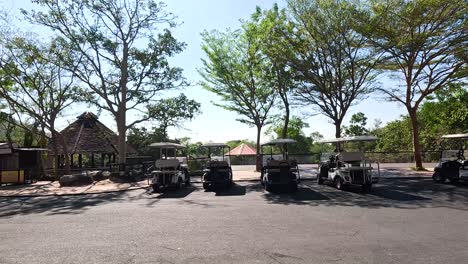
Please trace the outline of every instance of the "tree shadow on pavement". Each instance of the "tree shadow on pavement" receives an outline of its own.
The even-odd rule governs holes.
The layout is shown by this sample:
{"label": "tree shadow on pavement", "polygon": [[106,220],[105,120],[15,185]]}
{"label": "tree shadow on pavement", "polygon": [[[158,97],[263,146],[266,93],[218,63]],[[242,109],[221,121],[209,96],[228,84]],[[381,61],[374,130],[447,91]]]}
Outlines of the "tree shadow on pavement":
{"label": "tree shadow on pavement", "polygon": [[264,192],[263,197],[270,202],[274,203],[285,204],[291,203],[296,204],[308,204],[309,202],[320,201],[325,201],[330,199],[330,198],[320,193],[309,188],[300,187],[297,191],[293,193],[289,193],[285,191],[269,192]]}
{"label": "tree shadow on pavement", "polygon": [[126,192],[112,192],[114,193],[93,194],[69,196],[35,197],[7,198],[0,198],[0,218],[18,215],[36,214],[45,213],[49,215],[64,214],[79,214],[92,207],[112,202],[123,200],[126,195]]}
{"label": "tree shadow on pavement", "polygon": [[215,196],[242,196],[246,194],[246,186],[242,186],[237,184],[233,184],[230,188],[221,188],[215,191]]}
{"label": "tree shadow on pavement", "polygon": [[192,186],[188,186],[177,190],[171,189],[166,190],[162,193],[153,193],[155,196],[155,198],[164,199],[177,199],[184,198],[194,191],[196,188]]}
{"label": "tree shadow on pavement", "polygon": [[[398,208],[407,209],[428,208],[443,207],[461,210],[468,210],[468,189],[465,184],[452,185],[448,184],[436,184],[429,178],[427,179],[383,179],[380,183],[375,185],[371,193],[363,193],[360,188],[349,188],[343,191],[339,191],[333,187],[325,185],[318,185],[312,182],[303,182],[302,186],[297,193],[291,194],[285,194],[265,193],[261,196],[268,202],[274,204],[319,206],[354,206],[372,208]],[[247,189],[254,191],[263,191],[263,190]]]}

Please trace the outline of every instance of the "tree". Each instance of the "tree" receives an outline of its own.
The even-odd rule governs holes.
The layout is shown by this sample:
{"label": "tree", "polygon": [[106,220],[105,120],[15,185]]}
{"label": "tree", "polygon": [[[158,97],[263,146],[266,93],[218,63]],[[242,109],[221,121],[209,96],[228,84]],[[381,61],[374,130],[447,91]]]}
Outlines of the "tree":
{"label": "tree", "polygon": [[169,141],[163,133],[159,128],[154,127],[150,130],[144,127],[138,128],[134,127],[129,129],[128,139],[128,143],[134,147],[140,155],[146,155],[151,156],[155,154],[154,149],[150,148],[149,145],[156,142]]}
{"label": "tree", "polygon": [[257,170],[259,170],[261,165],[260,146],[260,140],[262,128],[268,123],[268,115],[274,103],[276,96],[274,90],[269,84],[270,77],[269,72],[270,67],[260,49],[260,40],[257,34],[257,28],[243,25],[242,30],[232,31],[227,30],[225,34],[217,31],[205,32],[202,34],[203,42],[202,49],[207,54],[207,59],[202,59],[203,67],[199,72],[203,79],[202,86],[220,97],[224,104],[213,103],[216,105],[229,111],[233,111],[241,116],[236,120],[250,126],[255,126],[257,130],[256,146],[257,154]]}
{"label": "tree", "polygon": [[[173,15],[164,11],[164,4],[149,0],[80,0],[76,1],[60,0],[53,1],[47,0],[32,0],[46,11],[22,11],[25,17],[34,23],[50,28],[57,33],[64,52],[61,59],[69,71],[73,72],[76,76],[89,90],[88,94],[92,95],[90,102],[102,109],[110,112],[116,121],[118,133],[118,142],[119,162],[124,163],[126,155],[126,133],[128,128],[152,118],[146,111],[147,105],[151,103],[159,92],[186,85],[181,69],[169,65],[168,58],[184,50],[185,44],[177,41],[172,35],[169,29],[164,29],[161,33],[154,35],[159,26],[167,26],[172,29],[175,25]],[[132,122],[127,123],[127,115],[130,111],[134,113]]]}
{"label": "tree", "polygon": [[[9,79],[11,86],[5,85],[0,85],[0,96],[8,103],[10,120],[30,133],[40,134],[45,137],[47,131],[50,135],[53,143],[54,156],[59,155],[58,144],[60,144],[65,158],[66,170],[69,170],[69,159],[67,146],[62,136],[57,130],[56,126],[57,118],[78,99],[79,89],[75,81],[74,75],[68,73],[58,59],[63,51],[61,46],[55,41],[49,44],[41,44],[37,39],[28,39],[21,37],[12,37],[3,41],[4,52],[0,57],[0,70],[5,78]],[[34,126],[29,126],[25,121],[33,122]],[[32,138],[27,142],[32,145]]]}
{"label": "tree", "polygon": [[364,113],[360,112],[357,113],[352,115],[350,122],[350,125],[344,127],[344,131],[346,136],[360,136],[368,134],[369,130],[366,128],[367,122],[367,118]]}
{"label": "tree", "polygon": [[168,139],[167,131],[168,127],[182,127],[181,122],[185,120],[189,120],[193,119],[195,115],[201,113],[200,109],[201,105],[194,100],[189,100],[184,94],[180,94],[178,97],[159,100],[159,102],[155,104],[148,107],[149,116],[151,116],[151,119],[157,121],[159,124],[159,129],[161,132],[164,140]]}
{"label": "tree", "polygon": [[[312,147],[313,141],[312,137],[307,137],[303,131],[304,128],[308,128],[309,124],[305,122],[300,118],[296,117],[292,117],[290,121],[290,126],[287,133],[286,138],[294,139],[297,142],[288,146],[288,152],[295,154],[304,154],[309,152],[311,147]],[[279,119],[267,130],[267,134],[274,135],[275,138],[282,138],[284,134],[284,130],[283,123],[281,119]]]}
{"label": "tree", "polygon": [[422,149],[426,150],[431,149],[438,148],[438,144],[434,144],[434,142],[438,142],[443,134],[447,134],[466,133],[468,130],[468,90],[464,84],[451,84],[445,89],[436,91],[433,96],[422,104],[418,113],[418,119],[421,130],[421,141]]}
{"label": "tree", "polygon": [[364,18],[359,30],[366,36],[370,44],[384,55],[381,67],[399,75],[392,76],[405,84],[388,88],[382,87],[377,90],[388,96],[390,100],[403,104],[407,110],[411,122],[413,151],[417,170],[422,168],[420,133],[420,123],[418,119],[418,110],[421,104],[428,96],[452,83],[467,77],[467,61],[468,55],[466,51],[468,34],[466,28],[467,2],[462,0],[449,1],[437,0],[430,1],[424,0],[407,1],[403,0],[392,0],[384,2],[375,2],[371,7],[371,11],[365,10],[359,15]]}
{"label": "tree", "polygon": [[335,135],[338,139],[341,135],[341,126],[344,118],[350,107],[358,102],[373,90],[376,75],[374,70],[374,66],[378,59],[370,48],[366,46],[365,38],[353,29],[353,18],[356,12],[356,7],[347,1],[339,0],[328,1],[324,0],[291,0],[287,3],[296,28],[291,32],[284,32],[289,41],[290,52],[285,52],[292,68],[297,71],[297,77],[303,84],[294,92],[297,100],[305,106],[312,106],[314,110],[330,118],[335,126]]}
{"label": "tree", "polygon": [[279,137],[286,138],[288,134],[288,126],[289,128],[291,102],[289,97],[298,85],[298,82],[294,79],[295,71],[288,65],[288,61],[283,57],[288,43],[283,32],[291,32],[292,28],[287,18],[285,9],[279,9],[276,2],[271,10],[262,11],[258,6],[256,11],[252,16],[251,20],[247,23],[250,27],[257,28],[258,36],[260,38],[261,50],[269,61],[271,68],[271,86],[275,88],[276,92],[283,103],[282,107],[284,111],[282,134]]}

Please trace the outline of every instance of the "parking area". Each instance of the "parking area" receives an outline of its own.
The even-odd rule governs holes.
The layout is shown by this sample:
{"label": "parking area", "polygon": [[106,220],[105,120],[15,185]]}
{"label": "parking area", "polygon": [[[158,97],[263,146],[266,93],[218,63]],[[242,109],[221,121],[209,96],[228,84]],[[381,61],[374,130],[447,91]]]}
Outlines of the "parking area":
{"label": "parking area", "polygon": [[468,257],[468,231],[468,184],[463,183],[456,185],[433,183],[430,178],[386,178],[376,185],[371,194],[362,194],[359,188],[341,192],[330,186],[318,186],[312,181],[304,181],[296,194],[273,194],[265,192],[258,182],[237,182],[232,189],[206,193],[199,184],[178,191],[161,194],[143,190],[92,195],[26,198],[0,198],[0,263],[280,263],[464,263]]}

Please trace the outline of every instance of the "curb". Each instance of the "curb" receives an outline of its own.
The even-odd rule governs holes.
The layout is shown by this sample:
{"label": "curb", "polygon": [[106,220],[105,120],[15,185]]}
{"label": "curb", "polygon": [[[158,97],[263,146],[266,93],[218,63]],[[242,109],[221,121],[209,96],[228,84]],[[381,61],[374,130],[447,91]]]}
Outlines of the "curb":
{"label": "curb", "polygon": [[146,186],[142,187],[132,187],[127,189],[117,190],[113,190],[98,192],[87,192],[79,193],[59,194],[55,194],[57,193],[51,194],[35,194],[15,195],[0,195],[0,198],[24,198],[45,197],[54,197],[73,196],[92,195],[101,194],[114,193],[130,191],[148,188],[150,186]]}

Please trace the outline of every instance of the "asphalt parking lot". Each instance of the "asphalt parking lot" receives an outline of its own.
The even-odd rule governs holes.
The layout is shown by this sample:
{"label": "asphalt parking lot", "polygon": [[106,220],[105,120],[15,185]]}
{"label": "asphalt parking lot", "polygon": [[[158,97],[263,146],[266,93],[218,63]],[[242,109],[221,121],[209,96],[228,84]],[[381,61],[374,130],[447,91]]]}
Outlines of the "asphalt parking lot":
{"label": "asphalt parking lot", "polygon": [[160,194],[142,190],[94,195],[30,198],[0,198],[0,263],[446,263],[465,263],[468,258],[468,184],[448,185],[435,184],[429,179],[395,179],[387,178],[378,183],[371,194],[362,194],[358,188],[342,192],[328,186],[318,186],[312,181],[304,181],[296,194],[272,194],[264,192],[258,182],[239,182],[229,191],[205,192],[199,184],[176,192]]}

